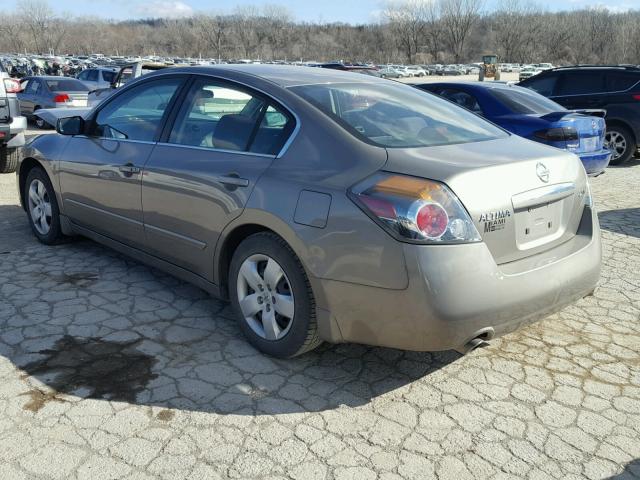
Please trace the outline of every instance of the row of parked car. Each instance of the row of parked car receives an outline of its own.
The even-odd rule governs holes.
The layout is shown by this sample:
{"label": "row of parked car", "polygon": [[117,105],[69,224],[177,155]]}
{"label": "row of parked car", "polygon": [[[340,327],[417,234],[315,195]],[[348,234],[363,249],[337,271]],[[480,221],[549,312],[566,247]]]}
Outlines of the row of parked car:
{"label": "row of parked car", "polygon": [[[604,171],[608,163],[619,164],[626,162],[635,153],[640,131],[640,94],[631,92],[640,81],[640,68],[628,66],[584,66],[572,67],[546,68],[535,76],[520,82],[520,86],[499,82],[445,82],[416,85],[421,89],[441,96],[488,119],[509,131],[529,139],[572,151],[580,156],[588,173],[596,176]],[[55,125],[55,118],[46,113],[47,109],[92,106],[108,92],[124,70],[111,67],[100,67],[83,70],[77,79],[53,76],[27,77],[22,79],[18,95],[22,114],[32,119],[39,128],[49,128]],[[365,66],[324,64],[320,66],[372,73]],[[412,76],[425,76],[420,66],[404,67],[413,71]],[[384,77],[385,68],[376,71]],[[537,68],[547,67],[542,64]]]}

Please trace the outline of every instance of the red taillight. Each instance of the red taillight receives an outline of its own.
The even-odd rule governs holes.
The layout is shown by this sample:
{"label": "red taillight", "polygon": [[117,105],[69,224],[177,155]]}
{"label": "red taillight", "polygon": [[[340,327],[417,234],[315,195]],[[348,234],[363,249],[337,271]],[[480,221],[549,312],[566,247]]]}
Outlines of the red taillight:
{"label": "red taillight", "polygon": [[637,101],[640,101],[640,94],[632,94],[632,98]]}
{"label": "red taillight", "polygon": [[61,94],[59,94],[54,97],[55,104],[56,103],[64,103],[70,101],[70,100],[69,96],[65,93]]}
{"label": "red taillight", "polygon": [[449,218],[446,212],[440,204],[434,203],[427,203],[422,205],[417,212],[415,222],[421,233],[428,239],[439,239],[446,231],[449,224]]}
{"label": "red taillight", "polygon": [[18,93],[21,91],[21,87],[19,82],[17,80],[9,78],[7,78],[3,80],[5,89],[7,93]]}
{"label": "red taillight", "polygon": [[384,219],[395,220],[397,216],[396,210],[393,204],[390,202],[379,198],[362,196],[360,199],[369,209],[373,213],[377,216]]}
{"label": "red taillight", "polygon": [[418,243],[433,244],[479,242],[481,238],[470,217],[458,199],[448,187],[442,183],[431,180],[388,172],[380,172],[353,186],[348,196],[354,201],[372,218],[397,239]]}

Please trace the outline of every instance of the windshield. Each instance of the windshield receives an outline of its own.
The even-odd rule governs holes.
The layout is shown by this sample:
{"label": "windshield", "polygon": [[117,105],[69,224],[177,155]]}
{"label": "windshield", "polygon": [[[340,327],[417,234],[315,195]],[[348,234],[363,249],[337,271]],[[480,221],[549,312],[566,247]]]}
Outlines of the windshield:
{"label": "windshield", "polygon": [[76,80],[70,79],[62,79],[58,80],[47,80],[46,83],[49,90],[53,92],[64,91],[89,91],[89,88],[85,86],[82,82]]}
{"label": "windshield", "polygon": [[290,89],[317,107],[358,138],[382,147],[422,147],[474,142],[506,137],[507,133],[466,110],[430,94],[411,87],[393,82],[381,84],[373,83],[341,84],[321,84],[290,87]]}
{"label": "windshield", "polygon": [[491,95],[506,107],[514,113],[527,114],[546,114],[566,110],[565,108],[553,101],[543,96],[528,89],[520,87],[512,87],[508,88],[494,88],[490,89]]}

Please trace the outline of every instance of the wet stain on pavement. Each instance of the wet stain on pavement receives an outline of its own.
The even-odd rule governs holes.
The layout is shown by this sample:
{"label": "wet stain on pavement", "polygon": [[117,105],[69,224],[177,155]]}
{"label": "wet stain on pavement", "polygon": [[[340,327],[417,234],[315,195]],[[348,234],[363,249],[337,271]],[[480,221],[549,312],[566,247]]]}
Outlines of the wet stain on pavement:
{"label": "wet stain on pavement", "polygon": [[22,367],[27,374],[41,381],[54,391],[51,395],[40,391],[30,392],[31,400],[23,407],[28,410],[37,411],[49,401],[54,400],[61,401],[54,396],[59,393],[76,395],[83,398],[104,399],[119,401],[134,402],[138,393],[145,389],[149,381],[158,376],[151,371],[157,359],[136,349],[141,340],[126,342],[112,342],[97,338],[78,338],[67,335],[59,339],[51,348],[39,351],[45,357],[29,363]]}

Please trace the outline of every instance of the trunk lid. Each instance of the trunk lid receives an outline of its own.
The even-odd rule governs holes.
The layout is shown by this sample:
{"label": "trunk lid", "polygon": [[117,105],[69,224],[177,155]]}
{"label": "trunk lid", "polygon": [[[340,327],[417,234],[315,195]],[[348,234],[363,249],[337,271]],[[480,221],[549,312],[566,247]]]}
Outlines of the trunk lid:
{"label": "trunk lid", "polygon": [[463,203],[497,264],[507,263],[548,250],[572,238],[577,231],[582,214],[587,184],[587,178],[579,158],[573,154],[514,136],[507,138],[474,143],[423,148],[388,149],[388,161],[383,170],[440,181],[448,185]]}
{"label": "trunk lid", "polygon": [[88,92],[60,92],[55,95],[61,95],[65,94],[69,97],[69,101],[60,103],[60,106],[83,107],[88,107]]}
{"label": "trunk lid", "polygon": [[574,128],[578,133],[579,138],[578,142],[570,142],[566,147],[571,151],[577,153],[588,153],[601,150],[603,147],[605,132],[605,121],[603,117],[586,115],[568,111],[570,112],[558,112],[541,116],[541,118],[551,122],[550,128],[558,128],[567,127]]}

